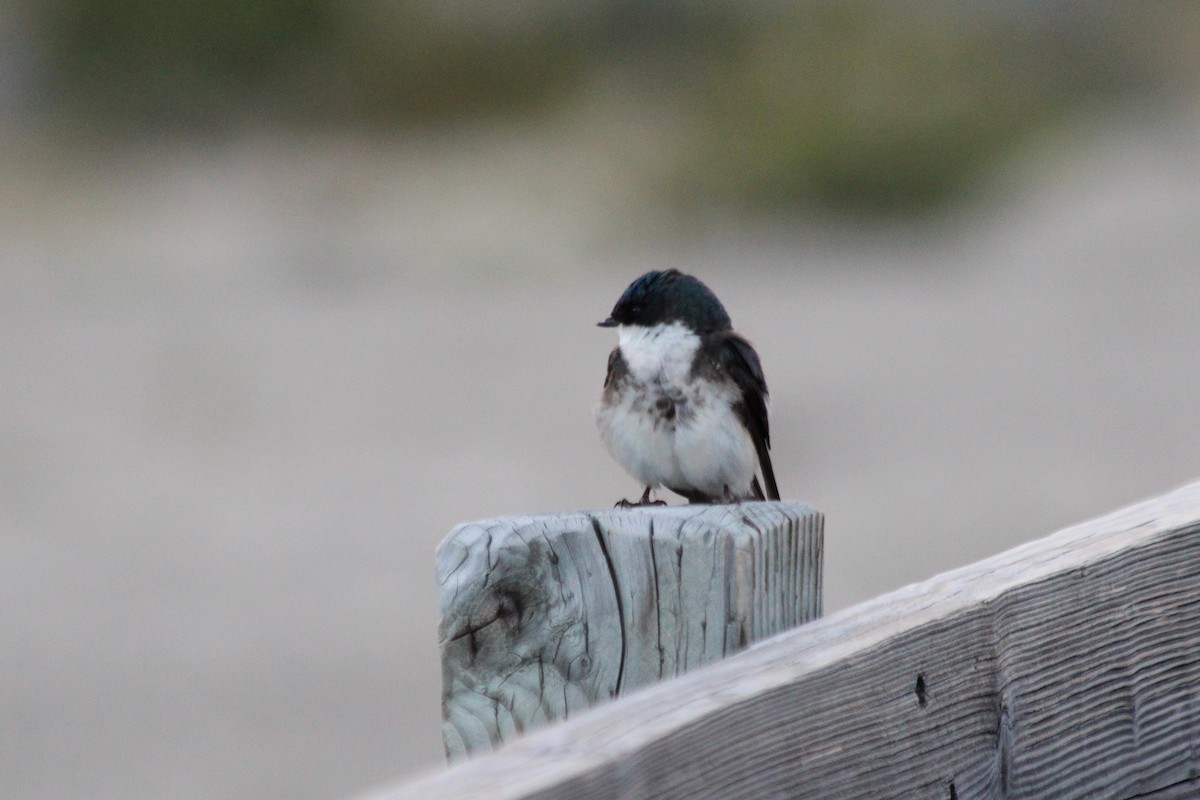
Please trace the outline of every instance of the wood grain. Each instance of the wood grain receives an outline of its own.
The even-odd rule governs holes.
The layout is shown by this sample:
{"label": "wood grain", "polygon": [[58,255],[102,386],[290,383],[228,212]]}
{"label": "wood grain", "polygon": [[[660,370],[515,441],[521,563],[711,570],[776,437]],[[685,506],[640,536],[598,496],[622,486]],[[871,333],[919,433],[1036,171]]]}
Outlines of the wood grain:
{"label": "wood grain", "polygon": [[501,519],[459,526],[444,540],[437,553],[443,678],[444,743],[451,758],[499,744],[525,731],[744,649],[748,644],[819,616],[821,607],[822,516],[802,503],[754,503],[725,506],[681,506]]}
{"label": "wood grain", "polygon": [[1200,774],[1200,484],[1194,484],[776,636],[728,659],[606,705],[447,771],[373,795],[374,800],[564,798],[960,798],[1173,798],[1189,796]]}

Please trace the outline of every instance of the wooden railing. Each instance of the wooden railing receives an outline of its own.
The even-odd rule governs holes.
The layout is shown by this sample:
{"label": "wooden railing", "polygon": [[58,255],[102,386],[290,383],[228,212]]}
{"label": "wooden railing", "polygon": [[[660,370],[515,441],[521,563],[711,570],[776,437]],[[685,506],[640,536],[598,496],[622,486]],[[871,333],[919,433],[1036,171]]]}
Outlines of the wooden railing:
{"label": "wooden railing", "polygon": [[1200,796],[1200,484],[1194,484],[774,636],[719,662],[633,693],[433,775],[369,795],[374,800],[586,798],[950,798],[1151,798],[1159,800]]}

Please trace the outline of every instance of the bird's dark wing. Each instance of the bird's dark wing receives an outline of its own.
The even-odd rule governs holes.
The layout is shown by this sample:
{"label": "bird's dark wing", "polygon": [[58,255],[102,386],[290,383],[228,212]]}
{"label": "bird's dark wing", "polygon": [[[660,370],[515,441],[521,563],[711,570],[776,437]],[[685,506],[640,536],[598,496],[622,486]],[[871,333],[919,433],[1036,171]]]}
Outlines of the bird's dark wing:
{"label": "bird's dark wing", "polygon": [[615,389],[616,384],[627,374],[628,368],[619,347],[613,349],[609,356],[606,375],[603,387],[606,393]]}
{"label": "bird's dark wing", "polygon": [[713,350],[714,357],[732,379],[740,391],[741,401],[734,407],[750,434],[756,449],[766,489],[766,499],[776,500],[780,498],[769,453],[770,443],[767,403],[768,392],[760,361],[755,351],[748,341],[732,331],[720,334]]}

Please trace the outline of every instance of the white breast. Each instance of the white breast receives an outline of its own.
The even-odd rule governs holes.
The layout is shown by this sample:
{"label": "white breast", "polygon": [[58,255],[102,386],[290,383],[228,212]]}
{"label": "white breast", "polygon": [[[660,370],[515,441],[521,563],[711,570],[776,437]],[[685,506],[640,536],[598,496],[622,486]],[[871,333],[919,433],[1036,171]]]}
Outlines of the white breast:
{"label": "white breast", "polygon": [[656,381],[679,384],[686,382],[694,356],[700,344],[699,337],[678,322],[650,327],[621,325],[618,329],[619,345],[622,355],[631,374],[638,383],[649,384]]}
{"label": "white breast", "polygon": [[[621,326],[618,330],[620,350],[632,380],[613,405],[602,405],[596,416],[603,440],[616,460],[644,485],[697,489],[714,496],[722,495],[725,485],[736,494],[748,496],[757,461],[753,443],[730,407],[736,390],[730,385],[720,386],[692,380],[691,365],[701,342],[697,335],[676,323],[651,327]],[[650,411],[657,398],[667,394],[680,406],[675,424],[656,423]]]}

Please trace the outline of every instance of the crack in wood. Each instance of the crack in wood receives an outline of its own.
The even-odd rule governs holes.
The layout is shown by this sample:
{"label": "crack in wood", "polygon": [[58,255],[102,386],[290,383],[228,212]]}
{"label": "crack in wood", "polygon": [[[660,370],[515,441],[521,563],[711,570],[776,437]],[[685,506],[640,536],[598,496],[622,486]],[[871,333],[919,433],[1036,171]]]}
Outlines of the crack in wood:
{"label": "crack in wood", "polygon": [[[1160,800],[1158,799],[1194,797],[1200,793],[1200,785],[1197,785],[1196,775],[1189,772],[1188,777],[1136,794],[1128,795],[1127,800]],[[1187,790],[1186,794],[1181,793],[1177,790]]]}
{"label": "crack in wood", "polygon": [[665,658],[665,650],[662,638],[662,620],[663,608],[660,591],[660,578],[657,560],[654,522],[652,517],[649,524],[649,547],[654,593],[654,600],[656,628],[656,645],[658,653],[658,677],[663,678]]}
{"label": "crack in wood", "polygon": [[620,650],[618,658],[618,674],[612,696],[619,696],[623,684],[625,665],[625,655],[627,651],[627,636],[625,614],[616,570],[605,539],[599,520],[594,517],[589,517],[608,570],[615,597],[619,620],[620,642]]}

